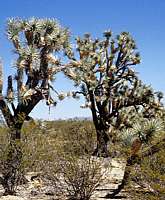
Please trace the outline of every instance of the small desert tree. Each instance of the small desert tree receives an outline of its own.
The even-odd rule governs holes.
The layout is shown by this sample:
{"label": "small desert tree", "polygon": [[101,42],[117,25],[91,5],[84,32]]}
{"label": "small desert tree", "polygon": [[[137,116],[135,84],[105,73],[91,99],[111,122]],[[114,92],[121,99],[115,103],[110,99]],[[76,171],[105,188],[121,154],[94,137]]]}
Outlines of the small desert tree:
{"label": "small desert tree", "polygon": [[[107,195],[107,198],[112,198],[120,192],[129,182],[131,175],[132,179],[135,174],[134,172],[132,176],[131,173],[135,171],[134,167],[138,164],[141,169],[142,165],[145,160],[150,160],[153,155],[158,153],[159,151],[160,153],[163,148],[164,150],[165,142],[164,144],[165,139],[164,134],[164,122],[161,118],[157,117],[157,119],[143,119],[143,121],[139,120],[135,123],[134,124],[132,128],[125,129],[125,131],[123,128],[121,136],[124,143],[127,147],[131,147],[129,156],[127,157],[125,170],[123,178],[117,189],[115,189],[112,193]],[[153,171],[152,174],[149,168],[144,170],[148,171],[144,173],[147,174],[151,173],[150,176],[151,177],[155,178]],[[161,174],[156,174],[156,178],[158,179],[154,182],[158,185],[160,184],[161,180],[159,181],[159,177],[161,179],[161,176],[157,177],[157,176]],[[151,163],[153,164],[151,165],[155,167],[155,163]],[[138,170],[139,175],[141,173],[139,169]],[[150,183],[148,183],[148,188],[150,187]],[[143,147],[147,145],[147,149]],[[158,187],[158,192],[161,187],[161,185],[159,189]],[[136,180],[135,176],[133,180]],[[144,183],[147,180],[143,180]],[[156,190],[153,192],[156,193]],[[153,141],[156,140],[157,142]],[[144,148],[145,150],[142,149]]]}
{"label": "small desert tree", "polygon": [[105,31],[103,40],[95,39],[91,38],[90,34],[85,34],[83,38],[78,37],[76,40],[77,47],[74,59],[72,59],[70,63],[71,67],[64,70],[64,73],[75,82],[76,86],[78,86],[82,89],[74,93],[74,96],[80,94],[84,95],[86,102],[84,107],[88,107],[91,109],[93,120],[97,134],[97,147],[94,153],[94,155],[107,157],[109,154],[107,146],[108,142],[113,136],[113,127],[120,128],[122,124],[129,127],[131,125],[129,120],[134,112],[140,113],[145,117],[150,117],[154,115],[155,109],[161,106],[160,100],[162,97],[160,92],[157,99],[151,87],[143,84],[138,78],[136,73],[131,67],[140,63],[140,58],[139,53],[136,52],[136,44],[128,32],[122,32],[116,39],[112,38],[112,34],[111,31]]}
{"label": "small desert tree", "polygon": [[1,64],[0,99],[0,107],[7,125],[9,128],[10,135],[8,151],[6,161],[4,165],[3,178],[4,179],[3,183],[6,194],[14,194],[14,185],[19,179],[18,170],[21,164],[22,154],[20,142],[21,140],[21,129],[24,121],[30,119],[29,114],[33,109],[42,99],[46,100],[47,105],[56,104],[56,102],[52,99],[50,89],[54,90],[51,84],[53,80],[54,76],[60,69],[61,64],[59,58],[55,57],[60,51],[64,51],[68,56],[70,55],[69,36],[68,29],[61,27],[57,21],[53,19],[37,19],[33,18],[28,20],[14,19],[9,19],[7,29],[7,33],[8,37],[14,46],[14,52],[16,55],[16,63],[15,61],[16,74],[8,77],[7,91],[7,95],[2,95],[2,64]]}

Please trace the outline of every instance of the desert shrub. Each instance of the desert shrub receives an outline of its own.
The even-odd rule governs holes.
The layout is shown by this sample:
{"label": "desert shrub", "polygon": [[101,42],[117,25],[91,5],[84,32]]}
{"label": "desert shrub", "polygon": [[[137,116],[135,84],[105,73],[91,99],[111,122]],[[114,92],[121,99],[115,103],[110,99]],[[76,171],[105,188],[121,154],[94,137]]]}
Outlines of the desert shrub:
{"label": "desert shrub", "polygon": [[[55,146],[56,145],[51,134],[49,135],[43,134],[43,131],[41,126],[37,123],[36,124],[32,123],[26,123],[23,127],[22,133],[22,141],[19,141],[19,146],[22,150],[22,159],[20,167],[26,172],[31,171],[40,171],[42,167],[42,162],[49,159],[50,156],[53,155],[53,146]],[[9,131],[7,127],[3,126],[1,127],[0,128],[0,172],[1,174],[4,170],[4,162],[7,158],[8,151],[12,149],[9,149]]]}
{"label": "desert shrub", "polygon": [[[63,194],[65,198],[70,199],[85,200],[89,200],[94,191],[99,183],[101,183],[103,176],[105,172],[102,173],[102,169],[101,162],[91,156],[93,148],[94,142],[94,128],[91,121],[74,121],[72,120],[68,121],[64,121],[46,122],[31,122],[25,123],[22,129],[22,140],[20,144],[22,151],[22,159],[20,167],[20,170],[24,171],[24,173],[31,172],[41,172],[46,181],[50,183],[56,192],[57,195],[61,195]],[[0,129],[0,135],[1,139],[0,144],[0,157],[5,157],[4,147],[7,147],[8,130],[5,127]]]}
{"label": "desert shrub", "polygon": [[[57,142],[57,140],[53,136],[53,132],[49,134],[46,133],[46,131],[43,131],[43,127],[39,125],[41,124],[36,123],[36,125],[32,124],[29,124],[23,127],[22,149],[23,153],[23,157],[22,162],[26,172],[31,171],[39,172],[43,170],[43,166],[50,161],[54,159],[55,149]],[[46,129],[44,130],[48,130],[50,129]]]}
{"label": "desert shrub", "polygon": [[[135,170],[132,170],[130,175],[128,187],[127,188],[132,198],[137,199],[144,199],[153,200],[164,199],[165,194],[164,190],[165,184],[165,156],[164,158],[165,151],[164,146],[165,146],[164,142],[165,140],[163,131],[157,133],[157,134],[153,136],[149,143],[145,144],[143,144],[139,157],[140,158],[139,163],[136,163],[133,168]],[[131,192],[130,190],[131,187]]]}
{"label": "desert shrub", "polygon": [[64,141],[63,145],[64,151],[68,152],[69,151],[74,151],[74,154],[80,155],[87,154],[92,154],[92,152],[94,148],[94,143],[95,139],[94,135],[95,131],[93,126],[89,122],[89,124],[85,122],[72,122],[68,124],[67,129],[68,127],[67,131],[64,132]]}
{"label": "desert shrub", "polygon": [[2,172],[2,168],[3,164],[2,165],[4,158],[5,160],[5,156],[3,155],[5,155],[5,151],[7,147],[8,143],[8,129],[5,127],[0,127],[0,172]]}
{"label": "desert shrub", "polygon": [[101,172],[101,162],[99,162],[90,155],[93,149],[93,139],[94,127],[90,121],[72,121],[74,120],[66,121],[62,121],[48,122],[44,122],[46,128],[43,133],[43,126],[39,125],[40,123],[33,127],[29,124],[25,125],[23,130],[24,136],[23,140],[24,142],[23,150],[24,154],[24,166],[26,169],[26,171],[33,170],[31,171],[42,172],[44,179],[49,182],[49,185],[53,187],[57,195],[60,195],[60,198],[72,199],[81,200],[89,200],[94,191],[96,187],[102,180],[103,174],[105,174]]}
{"label": "desert shrub", "polygon": [[90,200],[92,195],[94,192],[97,186],[102,182],[104,173],[106,173],[102,171],[102,167],[101,162],[90,156],[86,156],[78,157],[74,155],[65,154],[58,156],[58,159],[53,164],[48,166],[47,176],[50,181],[52,186],[56,189],[56,193],[61,199],[76,200]]}
{"label": "desert shrub", "polygon": [[165,156],[165,150],[163,149],[162,148],[159,152],[149,156],[142,159],[141,163],[142,164],[138,166],[138,165],[134,168],[135,170],[131,175],[132,180],[138,185],[138,189],[132,194],[134,197],[134,199],[141,199],[156,200],[161,199],[163,200],[165,196],[165,190],[164,192],[165,184],[165,159],[164,154]]}
{"label": "desert shrub", "polygon": [[[11,191],[16,191],[16,189],[18,185],[26,182],[26,180],[24,176],[24,167],[22,162],[15,162],[15,163],[11,165],[12,169],[17,169],[12,171],[14,171],[12,175],[11,175],[10,171],[8,167],[11,163],[10,159],[8,156],[10,153],[15,161],[23,158],[21,157],[24,156],[21,152],[22,150],[23,144],[22,142],[17,140],[12,142],[11,144],[10,139],[9,129],[4,125],[0,127],[0,172],[2,175],[0,178],[0,182],[3,186],[5,190],[7,186],[6,181],[7,178],[8,180],[8,186],[9,186]],[[12,176],[15,176],[17,178],[12,179]],[[17,153],[20,152],[20,154]]]}
{"label": "desert shrub", "polygon": [[65,152],[74,151],[77,155],[81,155],[85,153],[92,153],[94,147],[95,139],[95,130],[93,125],[91,121],[85,120],[59,120],[55,121],[48,121],[44,122],[46,128],[44,132],[44,136],[45,134],[47,138],[48,137],[56,143],[56,148],[59,148],[60,151],[61,147]]}
{"label": "desert shrub", "polygon": [[[21,167],[25,169],[25,171],[42,171],[42,166],[49,162],[53,162],[56,152],[64,152],[68,153],[68,152],[79,155],[85,154],[90,154],[92,151],[94,143],[94,128],[92,122],[86,120],[82,121],[70,120],[69,121],[65,120],[59,120],[55,121],[32,121],[24,123],[22,130],[22,140],[20,143],[23,153],[23,157]],[[9,139],[8,129],[4,126],[0,128],[0,163],[5,159],[5,153],[7,150]],[[0,171],[1,170],[2,166],[1,164]]]}

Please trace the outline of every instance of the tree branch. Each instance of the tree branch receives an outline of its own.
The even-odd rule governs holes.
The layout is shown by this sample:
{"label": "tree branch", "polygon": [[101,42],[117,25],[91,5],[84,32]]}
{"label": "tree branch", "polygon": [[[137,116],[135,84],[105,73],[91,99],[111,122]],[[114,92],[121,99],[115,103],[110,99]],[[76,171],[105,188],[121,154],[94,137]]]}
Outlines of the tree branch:
{"label": "tree branch", "polygon": [[13,115],[12,115],[10,110],[7,104],[4,100],[2,96],[0,98],[0,108],[7,124],[9,128],[10,127],[13,126],[14,122],[14,118]]}
{"label": "tree branch", "polygon": [[24,113],[26,115],[25,118],[26,118],[33,109],[39,102],[39,101],[43,99],[43,97],[42,93],[38,91],[38,92],[32,95],[30,100],[28,100],[28,104],[22,103],[18,105],[16,111],[16,115],[20,113]]}

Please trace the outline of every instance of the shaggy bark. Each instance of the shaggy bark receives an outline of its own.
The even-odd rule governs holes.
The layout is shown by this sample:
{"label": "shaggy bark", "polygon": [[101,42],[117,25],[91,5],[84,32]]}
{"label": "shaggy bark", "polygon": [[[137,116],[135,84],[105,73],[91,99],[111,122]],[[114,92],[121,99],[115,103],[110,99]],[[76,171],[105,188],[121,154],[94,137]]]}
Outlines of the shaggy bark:
{"label": "shaggy bark", "polygon": [[22,182],[21,178],[24,176],[20,174],[24,173],[21,170],[22,152],[21,147],[19,142],[15,140],[11,140],[8,146],[7,158],[4,163],[3,180],[3,186],[5,190],[5,195],[11,195],[15,194],[15,190],[17,185],[21,182]]}
{"label": "shaggy bark", "polygon": [[101,129],[97,130],[96,129],[97,137],[97,146],[95,150],[94,151],[93,155],[99,157],[109,157],[110,155],[108,148],[108,145],[109,139],[108,135],[105,130],[99,130]]}

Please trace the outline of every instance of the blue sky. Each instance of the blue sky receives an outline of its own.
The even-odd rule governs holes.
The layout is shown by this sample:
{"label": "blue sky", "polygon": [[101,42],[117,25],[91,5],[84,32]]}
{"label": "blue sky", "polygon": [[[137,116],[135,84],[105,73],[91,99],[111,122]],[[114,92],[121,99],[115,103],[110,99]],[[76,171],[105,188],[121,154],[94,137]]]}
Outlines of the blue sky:
{"label": "blue sky", "polygon": [[[138,49],[141,55],[142,63],[136,67],[140,77],[145,83],[152,85],[155,90],[159,90],[165,92],[165,62],[164,64],[165,56],[165,0],[95,0],[91,1],[87,0],[77,1],[79,0],[6,0],[1,1],[0,10],[0,56],[3,60],[4,66],[5,77],[14,70],[11,66],[13,59],[13,55],[11,51],[12,47],[5,34],[5,27],[7,18],[12,17],[19,17],[28,18],[33,16],[42,18],[47,17],[57,18],[63,26],[69,27],[74,36],[81,35],[86,32],[90,32],[95,37],[102,37],[102,32],[105,30],[110,28],[114,34],[118,34],[122,31],[126,31],[130,32],[136,41]],[[80,101],[69,99],[59,103],[56,108],[52,108],[49,115],[48,109],[44,103],[40,103],[31,114],[34,118],[50,119],[67,118],[79,116],[80,117],[84,116],[85,117],[92,116],[89,110],[80,109],[80,105],[84,102],[82,98]],[[72,87],[72,83],[64,78],[62,75],[58,75],[55,84],[56,88],[65,91]]]}

